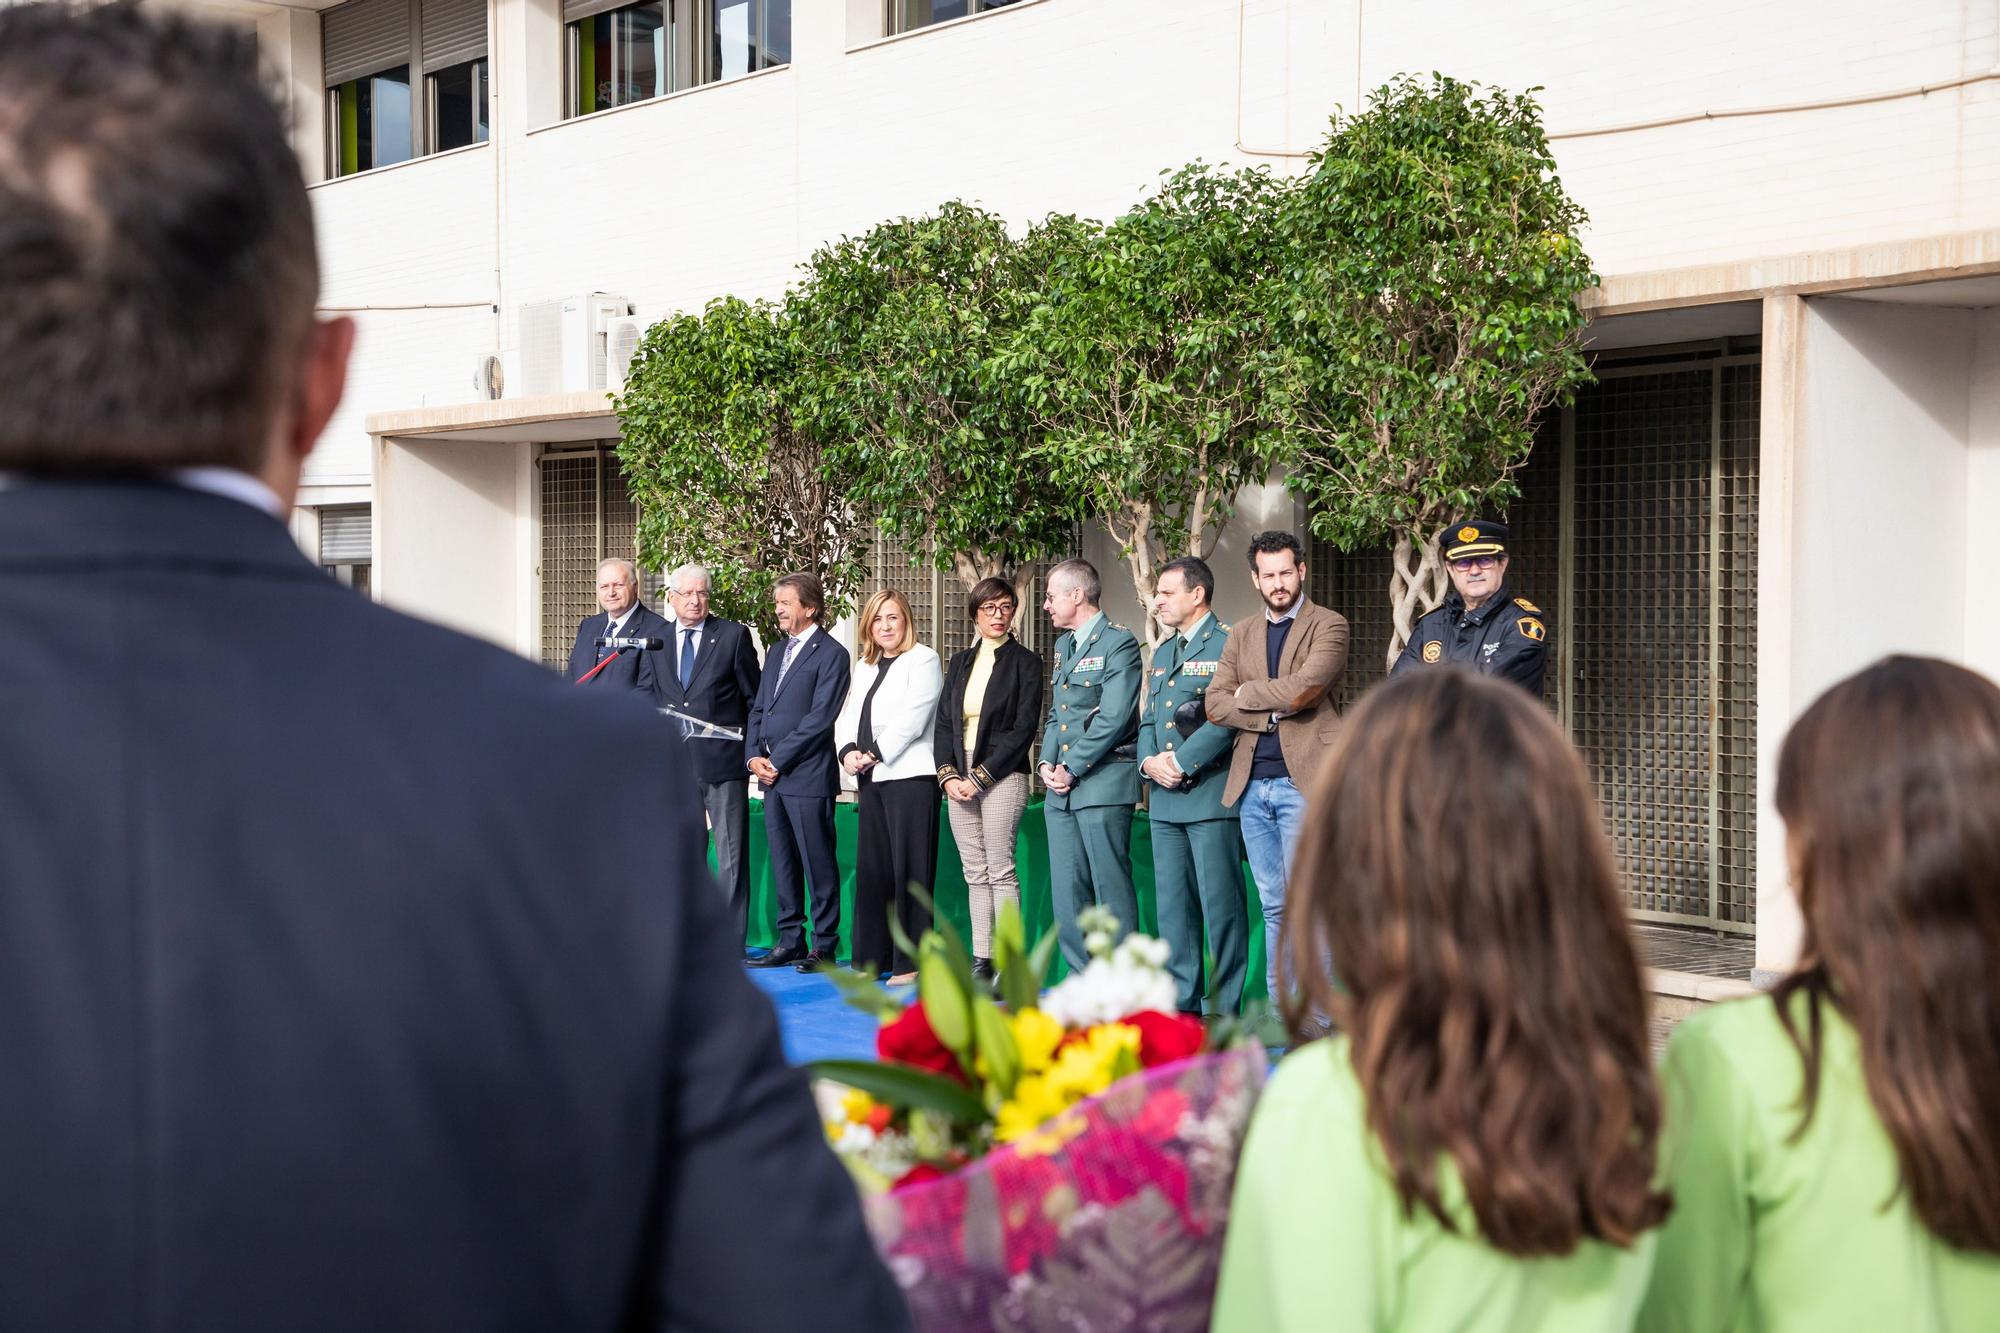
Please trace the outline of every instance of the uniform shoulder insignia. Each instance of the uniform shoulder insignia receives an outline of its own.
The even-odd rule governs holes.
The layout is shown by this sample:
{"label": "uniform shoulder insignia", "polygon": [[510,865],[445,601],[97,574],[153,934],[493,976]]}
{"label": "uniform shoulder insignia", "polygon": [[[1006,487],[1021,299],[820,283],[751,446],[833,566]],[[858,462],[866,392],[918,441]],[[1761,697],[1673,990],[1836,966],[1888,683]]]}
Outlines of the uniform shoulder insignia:
{"label": "uniform shoulder insignia", "polygon": [[1513,598],[1514,605],[1531,614],[1540,614],[1541,608],[1524,598]]}
{"label": "uniform shoulder insignia", "polygon": [[1534,641],[1540,642],[1545,640],[1546,631],[1541,621],[1533,617],[1524,616],[1517,623],[1517,627],[1524,636]]}

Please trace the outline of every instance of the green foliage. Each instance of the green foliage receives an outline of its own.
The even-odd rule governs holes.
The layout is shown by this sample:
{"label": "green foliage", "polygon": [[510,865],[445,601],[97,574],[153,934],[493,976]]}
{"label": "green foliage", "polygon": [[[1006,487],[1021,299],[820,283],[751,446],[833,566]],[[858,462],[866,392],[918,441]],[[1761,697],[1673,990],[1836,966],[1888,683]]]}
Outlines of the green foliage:
{"label": "green foliage", "polygon": [[[1378,90],[1366,112],[1340,122],[1280,213],[1281,276],[1268,287],[1277,340],[1279,416],[1294,445],[1288,482],[1309,503],[1314,533],[1347,549],[1387,540],[1398,544],[1395,596],[1436,605],[1444,580],[1431,540],[1445,521],[1502,503],[1517,492],[1511,476],[1529,451],[1535,417],[1588,379],[1579,296],[1597,281],[1578,235],[1586,215],[1562,190],[1532,94],[1515,95],[1434,75],[1428,82],[1404,76]],[[1409,629],[1399,604],[1396,652]]]}
{"label": "green foliage", "polygon": [[835,463],[851,480],[850,497],[858,508],[910,542],[929,540],[939,567],[955,569],[966,587],[987,575],[1004,575],[1067,547],[1074,518],[1070,502],[1028,456],[1030,422],[1019,394],[981,374],[986,363],[1020,327],[1034,306],[1044,238],[1073,224],[1055,218],[1021,242],[1010,237],[1003,219],[963,202],[951,202],[926,217],[896,219],[818,250],[805,265],[806,280],[788,304],[802,337],[798,411],[829,444]]}
{"label": "green foliage", "polygon": [[784,308],[727,297],[711,303],[701,315],[672,316],[649,329],[628,374],[626,390],[616,401],[622,433],[618,453],[640,515],[638,541],[643,564],[662,569],[697,560],[711,570],[714,613],[758,625],[766,644],[777,636],[771,604],[771,585],[786,572],[816,572],[827,588],[823,623],[830,624],[849,611],[864,576],[869,525],[853,499],[854,486],[798,410],[799,333]]}
{"label": "green foliage", "polygon": [[906,1065],[859,1060],[821,1060],[807,1065],[813,1077],[827,1079],[856,1089],[893,1106],[935,1111],[956,1122],[980,1124],[990,1117],[980,1096],[960,1083],[931,1072]]}
{"label": "green foliage", "polygon": [[1041,431],[1033,459],[1064,492],[1079,496],[1087,513],[1104,522],[1123,551],[1140,601],[1150,602],[1156,569],[1174,555],[1209,554],[1242,486],[1267,480],[1280,443],[1266,408],[1261,371],[1269,357],[1270,331],[1260,294],[1276,267],[1276,220],[1285,190],[1262,169],[1222,172],[1197,162],[1167,175],[1160,190],[1107,227],[1071,222],[1046,238],[1044,290],[1030,320],[988,369],[992,391],[1022,394]]}

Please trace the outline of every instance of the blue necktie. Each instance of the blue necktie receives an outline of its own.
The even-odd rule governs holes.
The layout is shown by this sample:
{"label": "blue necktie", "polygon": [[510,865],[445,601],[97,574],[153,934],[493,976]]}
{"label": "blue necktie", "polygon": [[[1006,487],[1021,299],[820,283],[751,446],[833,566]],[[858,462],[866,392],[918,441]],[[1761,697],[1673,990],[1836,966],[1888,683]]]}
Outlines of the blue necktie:
{"label": "blue necktie", "polygon": [[680,672],[680,683],[684,692],[690,684],[694,665],[694,628],[682,628],[683,639],[681,649]]}
{"label": "blue necktie", "polygon": [[798,645],[798,638],[788,637],[782,654],[776,683],[773,692],[774,696],[781,689],[795,649]]}

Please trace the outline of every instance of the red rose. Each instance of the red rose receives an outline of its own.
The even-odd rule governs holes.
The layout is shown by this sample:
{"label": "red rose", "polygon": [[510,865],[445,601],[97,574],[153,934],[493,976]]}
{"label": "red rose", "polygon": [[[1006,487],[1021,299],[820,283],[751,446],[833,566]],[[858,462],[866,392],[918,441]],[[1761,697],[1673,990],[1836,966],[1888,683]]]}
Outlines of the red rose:
{"label": "red rose", "polygon": [[941,1179],[950,1174],[932,1162],[920,1162],[894,1182],[889,1189],[893,1193],[934,1180]]}
{"label": "red rose", "polygon": [[967,1081],[955,1055],[939,1040],[928,1021],[921,1001],[908,1005],[897,1019],[877,1030],[877,1057],[884,1061],[912,1066],[945,1075],[961,1083]]}
{"label": "red rose", "polygon": [[1206,1029],[1201,1019],[1184,1013],[1171,1015],[1155,1011],[1144,1011],[1129,1016],[1119,1021],[1138,1030],[1141,1038],[1140,1063],[1147,1068],[1189,1058],[1202,1052],[1206,1042]]}

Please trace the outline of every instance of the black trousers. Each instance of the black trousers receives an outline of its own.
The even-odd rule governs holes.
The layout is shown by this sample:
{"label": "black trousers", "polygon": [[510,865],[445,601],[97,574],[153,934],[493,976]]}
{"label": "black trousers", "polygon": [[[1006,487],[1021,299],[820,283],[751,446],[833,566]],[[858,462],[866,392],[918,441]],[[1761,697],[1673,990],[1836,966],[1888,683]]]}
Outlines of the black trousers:
{"label": "black trousers", "polygon": [[838,939],[840,884],[836,856],[832,798],[800,797],[766,789],[763,793],[768,855],[776,903],[776,949],[795,948],[804,943],[807,893],[810,899],[811,950],[830,962],[835,957]]}
{"label": "black trousers", "polygon": [[876,782],[864,774],[859,781],[858,837],[851,956],[858,969],[879,970],[878,965],[890,965],[897,974],[913,970],[916,962],[896,947],[887,923],[892,909],[906,936],[915,944],[931,924],[930,912],[907,890],[913,882],[929,895],[934,889],[941,800],[936,781],[929,776]]}

